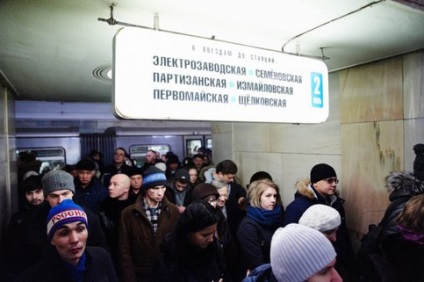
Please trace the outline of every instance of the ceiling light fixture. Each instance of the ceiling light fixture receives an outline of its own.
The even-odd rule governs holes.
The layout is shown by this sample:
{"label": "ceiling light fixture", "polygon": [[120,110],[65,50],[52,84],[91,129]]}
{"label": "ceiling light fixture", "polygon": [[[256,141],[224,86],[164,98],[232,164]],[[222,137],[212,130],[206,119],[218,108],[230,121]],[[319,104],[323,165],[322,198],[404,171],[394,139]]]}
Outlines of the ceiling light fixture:
{"label": "ceiling light fixture", "polygon": [[103,65],[105,66],[101,66],[94,69],[92,73],[93,77],[96,78],[96,79],[106,83],[110,83],[112,80],[112,67],[109,65]]}

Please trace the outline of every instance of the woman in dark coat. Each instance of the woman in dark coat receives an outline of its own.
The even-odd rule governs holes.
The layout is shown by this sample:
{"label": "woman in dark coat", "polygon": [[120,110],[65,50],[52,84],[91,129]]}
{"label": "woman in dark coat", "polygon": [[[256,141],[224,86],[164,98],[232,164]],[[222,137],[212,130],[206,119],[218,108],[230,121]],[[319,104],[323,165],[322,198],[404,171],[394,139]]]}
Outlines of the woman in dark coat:
{"label": "woman in dark coat", "polygon": [[225,281],[225,268],[222,250],[215,235],[218,221],[213,207],[207,202],[203,200],[196,200],[190,204],[179,218],[173,232],[164,238],[161,250],[161,257],[157,268],[156,281],[206,282],[217,281]]}
{"label": "woman in dark coat", "polygon": [[381,246],[381,256],[374,257],[374,261],[378,271],[380,273],[382,282],[407,281],[413,282],[424,281],[424,194],[413,197],[407,202],[402,211],[396,220],[398,232],[387,235]]}
{"label": "woman in dark coat", "polygon": [[252,270],[260,265],[270,262],[270,247],[271,239],[276,229],[283,226],[283,209],[278,187],[275,183],[268,179],[263,179],[252,182],[249,186],[247,214],[243,219],[238,229],[237,235],[246,265],[248,270]]}

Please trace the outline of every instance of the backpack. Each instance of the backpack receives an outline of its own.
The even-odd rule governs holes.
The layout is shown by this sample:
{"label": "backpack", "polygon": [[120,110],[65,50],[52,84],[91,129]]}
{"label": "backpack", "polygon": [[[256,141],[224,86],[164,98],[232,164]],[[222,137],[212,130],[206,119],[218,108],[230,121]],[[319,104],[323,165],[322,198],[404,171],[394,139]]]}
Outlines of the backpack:
{"label": "backpack", "polygon": [[272,270],[271,265],[272,264],[268,263],[259,266],[252,270],[242,281],[243,282],[255,282],[253,281],[262,282],[266,282],[270,281],[270,277],[272,276]]}

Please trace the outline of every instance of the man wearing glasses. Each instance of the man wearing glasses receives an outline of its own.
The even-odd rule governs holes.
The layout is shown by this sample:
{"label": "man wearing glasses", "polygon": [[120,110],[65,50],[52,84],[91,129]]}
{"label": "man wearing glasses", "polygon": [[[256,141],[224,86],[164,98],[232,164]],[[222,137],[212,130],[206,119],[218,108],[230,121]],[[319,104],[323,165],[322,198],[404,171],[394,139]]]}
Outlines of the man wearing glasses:
{"label": "man wearing glasses", "polygon": [[339,197],[337,190],[338,179],[334,168],[325,163],[321,163],[314,166],[311,170],[309,179],[304,179],[297,181],[296,186],[297,190],[294,196],[295,199],[287,206],[285,213],[285,224],[297,223],[305,211],[311,206],[317,204],[324,204],[332,207],[339,212],[341,219],[341,223],[337,233],[337,241],[333,243],[337,254],[337,261],[336,268],[345,281],[350,281],[351,277],[354,272],[354,253],[348,231],[346,226],[345,215],[343,204],[345,200]]}

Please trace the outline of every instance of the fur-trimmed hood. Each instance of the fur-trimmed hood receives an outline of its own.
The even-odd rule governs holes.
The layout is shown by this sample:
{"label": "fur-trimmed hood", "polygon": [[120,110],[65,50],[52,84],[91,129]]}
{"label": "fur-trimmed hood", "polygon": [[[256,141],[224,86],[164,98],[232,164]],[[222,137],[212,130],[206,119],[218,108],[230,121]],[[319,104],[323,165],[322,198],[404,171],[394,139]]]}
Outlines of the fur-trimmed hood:
{"label": "fur-trimmed hood", "polygon": [[297,193],[311,200],[315,199],[316,197],[315,193],[311,187],[310,186],[311,182],[309,178],[305,178],[303,179],[299,179],[295,184],[296,190],[297,188]]}
{"label": "fur-trimmed hood", "polygon": [[[311,187],[311,182],[309,178],[303,178],[305,179],[300,179],[296,182],[295,186],[297,190],[297,193],[311,200],[316,199],[317,197],[314,190]],[[337,189],[335,195],[337,198],[339,195]]]}
{"label": "fur-trimmed hood", "polygon": [[391,194],[390,197],[391,202],[395,198],[402,196],[412,196],[422,194],[424,193],[424,182],[415,177],[412,172],[400,171],[393,171],[389,175],[385,177],[385,181],[386,187]]}

